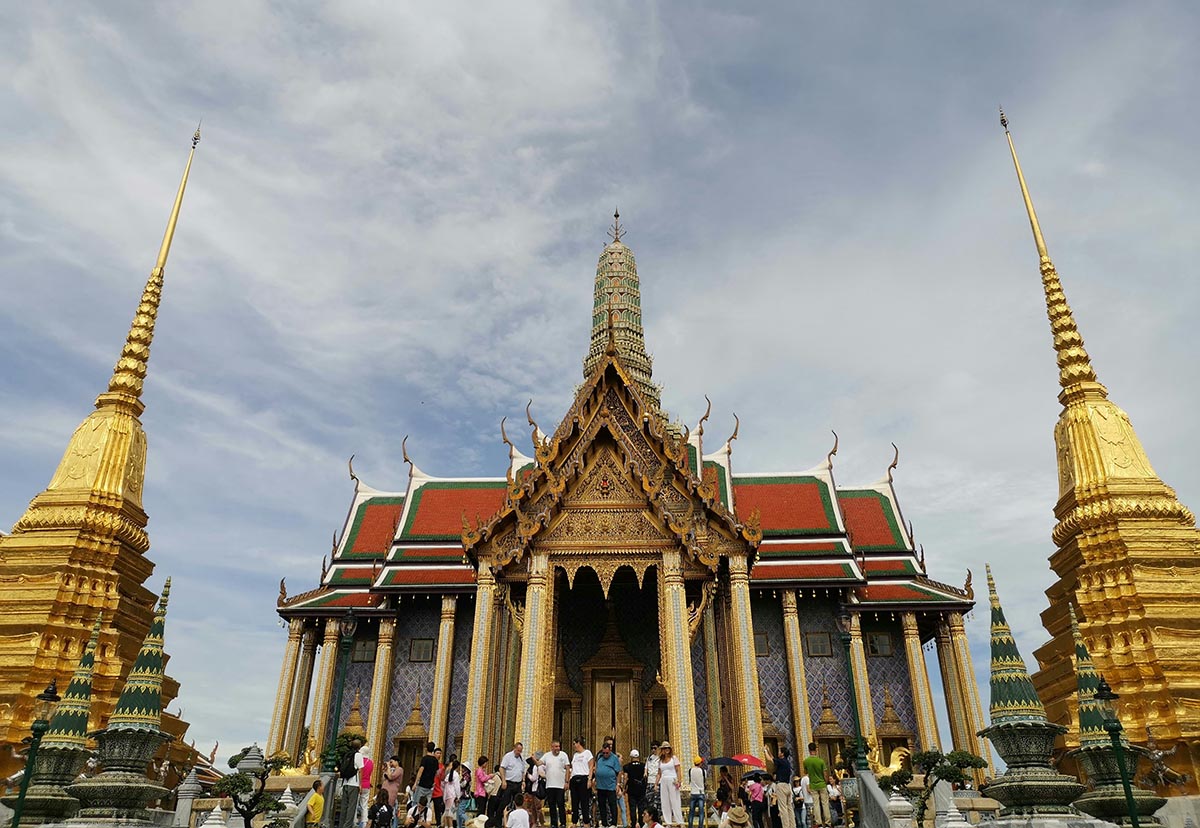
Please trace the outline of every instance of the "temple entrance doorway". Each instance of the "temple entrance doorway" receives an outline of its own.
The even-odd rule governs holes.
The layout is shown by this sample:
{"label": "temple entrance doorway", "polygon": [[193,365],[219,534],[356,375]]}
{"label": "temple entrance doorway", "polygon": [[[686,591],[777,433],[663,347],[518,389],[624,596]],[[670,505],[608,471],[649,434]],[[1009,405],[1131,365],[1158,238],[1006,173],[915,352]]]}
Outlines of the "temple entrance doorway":
{"label": "temple entrance doorway", "polygon": [[[590,568],[577,571],[571,589],[564,582],[559,605],[559,638],[566,681],[557,683],[554,724],[564,744],[581,734],[594,752],[606,738],[614,738],[618,753],[625,757],[632,746],[646,751],[655,707],[655,681],[659,667],[657,585],[653,569],[644,576],[641,586],[630,567],[616,572],[606,597],[596,574]],[[573,708],[579,713],[575,731],[564,732],[569,725]]]}

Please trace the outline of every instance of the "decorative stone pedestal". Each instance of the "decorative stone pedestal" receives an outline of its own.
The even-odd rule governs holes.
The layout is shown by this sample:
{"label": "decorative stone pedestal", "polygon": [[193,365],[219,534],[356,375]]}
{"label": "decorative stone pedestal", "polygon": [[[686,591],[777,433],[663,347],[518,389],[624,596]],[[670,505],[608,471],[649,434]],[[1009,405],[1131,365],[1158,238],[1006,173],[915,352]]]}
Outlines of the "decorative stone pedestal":
{"label": "decorative stone pedestal", "polygon": [[[74,748],[42,747],[38,752],[33,780],[26,793],[21,818],[21,825],[35,825],[62,821],[75,815],[79,807],[79,801],[65,792],[62,788],[72,782],[84,768],[89,755],[88,751]],[[17,800],[15,796],[4,800],[6,805],[13,806]]]}
{"label": "decorative stone pedestal", "polygon": [[[1120,773],[1112,746],[1094,745],[1080,748],[1073,753],[1094,785],[1094,789],[1080,796],[1074,803],[1080,810],[1098,818],[1108,820],[1118,825],[1132,825]],[[1140,828],[1163,828],[1161,824],[1154,815],[1168,800],[1150,791],[1133,786],[1132,794]]]}

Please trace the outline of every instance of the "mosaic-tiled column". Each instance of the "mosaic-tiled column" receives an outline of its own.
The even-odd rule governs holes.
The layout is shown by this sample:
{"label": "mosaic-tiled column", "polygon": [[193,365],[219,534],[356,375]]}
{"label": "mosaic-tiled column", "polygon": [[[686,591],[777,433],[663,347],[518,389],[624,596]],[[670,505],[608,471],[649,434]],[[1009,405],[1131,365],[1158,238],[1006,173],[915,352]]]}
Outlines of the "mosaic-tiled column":
{"label": "mosaic-tiled column", "polygon": [[444,595],[442,598],[438,640],[436,645],[435,666],[430,717],[429,739],[441,748],[445,743],[448,720],[452,675],[454,631],[457,595]]}
{"label": "mosaic-tiled column", "polygon": [[964,695],[960,680],[960,673],[947,619],[943,616],[939,618],[936,630],[936,642],[939,665],[943,681],[943,689],[951,732],[951,741],[953,749],[973,752],[974,742],[970,737],[966,720],[966,707],[964,703]]}
{"label": "mosaic-tiled column", "polygon": [[393,748],[386,743],[386,734],[394,655],[394,637],[396,625],[396,617],[389,617],[380,620],[369,701],[367,736],[375,761],[371,784],[378,785],[384,765],[383,758],[391,755]]}
{"label": "mosaic-tiled column", "polygon": [[293,618],[289,623],[289,630],[278,684],[274,709],[268,734],[266,755],[273,756],[283,748],[286,727],[290,712],[304,622],[299,618]]}
{"label": "mosaic-tiled column", "polygon": [[312,716],[310,720],[310,732],[313,736],[318,752],[322,752],[331,740],[328,730],[331,700],[338,658],[339,640],[339,627],[337,618],[323,618],[324,634],[316,682]]}
{"label": "mosaic-tiled column", "polygon": [[495,704],[489,696],[489,682],[493,668],[494,640],[496,589],[495,579],[486,561],[481,561],[476,578],[476,602],[473,627],[471,655],[467,687],[466,724],[464,731],[464,743],[460,755],[473,762],[485,748],[488,716],[481,714]]}
{"label": "mosaic-tiled column", "polygon": [[788,672],[795,737],[797,742],[795,756],[805,756],[808,744],[813,741],[802,643],[798,614],[797,593],[793,590],[787,590],[782,593],[782,601]]}
{"label": "mosaic-tiled column", "polygon": [[726,756],[721,701],[722,689],[716,630],[715,611],[712,600],[705,608],[702,619],[704,643],[707,695],[707,701],[709,709],[711,752],[713,756]]}
{"label": "mosaic-tiled column", "polygon": [[730,587],[730,619],[733,632],[731,639],[732,669],[735,692],[733,698],[741,702],[734,706],[736,723],[733,747],[740,753],[759,755],[764,749],[760,695],[754,645],[749,585],[748,561],[740,555],[731,555],[729,559]]}
{"label": "mosaic-tiled column", "polygon": [[955,663],[960,675],[959,682],[964,691],[963,702],[965,725],[974,745],[973,752],[988,762],[987,774],[994,776],[995,772],[993,764],[990,746],[986,738],[977,735],[987,724],[983,716],[979,692],[961,613],[955,612],[949,614],[948,621],[952,643],[955,651]]}
{"label": "mosaic-tiled column", "polygon": [[540,730],[544,720],[543,710],[546,700],[544,666],[548,661],[549,643],[546,628],[547,615],[552,614],[550,580],[548,569],[548,553],[536,551],[531,555],[527,582],[517,689],[516,740],[528,746],[532,754],[535,745],[542,745]]}
{"label": "mosaic-tiled column", "polygon": [[284,742],[283,749],[292,758],[293,764],[298,764],[307,746],[300,744],[301,737],[306,719],[318,640],[317,631],[311,626],[306,626],[301,642],[300,655],[295,678],[295,687]]}
{"label": "mosaic-tiled column", "polygon": [[915,612],[903,612],[901,616],[905,650],[909,671],[911,689],[920,747],[925,750],[940,750],[940,740],[937,727],[936,716],[926,663],[922,649],[916,616]]}
{"label": "mosaic-tiled column", "polygon": [[875,738],[876,726],[861,628],[861,618],[859,613],[851,613],[850,618],[850,649],[853,683],[857,701],[859,716],[859,730],[864,741],[869,745]]}

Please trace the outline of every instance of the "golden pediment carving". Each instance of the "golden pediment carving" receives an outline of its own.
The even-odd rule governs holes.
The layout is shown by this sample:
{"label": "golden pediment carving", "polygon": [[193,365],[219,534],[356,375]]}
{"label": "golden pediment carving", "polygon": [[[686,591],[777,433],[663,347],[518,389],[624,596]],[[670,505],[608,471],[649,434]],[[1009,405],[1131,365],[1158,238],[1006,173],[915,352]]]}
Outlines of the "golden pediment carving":
{"label": "golden pediment carving", "polygon": [[557,546],[604,548],[615,546],[650,546],[661,547],[672,546],[678,543],[677,539],[669,535],[641,509],[579,508],[569,508],[564,511],[546,533],[540,537],[538,543],[549,548]]}

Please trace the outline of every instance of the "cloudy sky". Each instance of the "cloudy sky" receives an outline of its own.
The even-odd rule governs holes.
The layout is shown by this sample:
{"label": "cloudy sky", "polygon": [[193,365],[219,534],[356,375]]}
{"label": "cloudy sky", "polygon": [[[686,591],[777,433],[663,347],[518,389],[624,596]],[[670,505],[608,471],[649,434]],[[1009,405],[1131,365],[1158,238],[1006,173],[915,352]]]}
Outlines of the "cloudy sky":
{"label": "cloudy sky", "polygon": [[[586,350],[593,270],[614,205],[619,204],[641,272],[647,336],[668,410],[693,423],[711,395],[717,433],[743,419],[734,461],[739,470],[796,471],[816,464],[840,432],[836,477],[846,485],[878,479],[899,444],[898,493],[937,578],[956,584],[991,560],[1025,657],[1040,643],[1055,488],[1056,378],[1034,250],[995,107],[1006,106],[1050,246],[1101,378],[1131,416],[1159,473],[1193,507],[1200,506],[1195,434],[1198,288],[1196,113],[1198,15],[1192,4],[755,3],[752,10],[707,3],[518,4],[338,2],[323,10],[247,1],[193,4],[12,4],[0,15],[0,468],[0,526],[9,527],[50,477],[69,436],[109,376],[155,252],[196,120],[205,126],[171,260],[146,391],[153,581],[175,576],[167,649],[198,747],[265,739],[284,638],[273,609],[281,575],[295,592],[311,586],[352,493],[344,461],[354,452],[359,477],[379,489],[404,487],[400,440],[431,475],[497,475],[503,466],[498,419],[520,414],[528,397],[545,428],[565,412]],[[969,624],[986,705],[986,612]]]}

